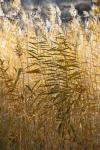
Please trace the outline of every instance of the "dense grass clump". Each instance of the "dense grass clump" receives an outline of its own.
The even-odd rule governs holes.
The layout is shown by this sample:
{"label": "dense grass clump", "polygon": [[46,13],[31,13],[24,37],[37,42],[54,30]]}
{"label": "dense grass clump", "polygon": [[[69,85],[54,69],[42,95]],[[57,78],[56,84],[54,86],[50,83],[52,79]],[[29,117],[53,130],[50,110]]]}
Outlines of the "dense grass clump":
{"label": "dense grass clump", "polygon": [[100,48],[99,44],[100,42],[100,25],[95,22],[91,22],[89,27],[86,31],[79,25],[74,21],[70,26],[68,31],[64,34],[61,30],[54,27],[50,33],[46,34],[43,28],[39,32],[39,36],[35,35],[34,27],[31,27],[28,23],[27,34],[19,34],[17,25],[13,24],[9,32],[5,29],[0,34],[0,40],[1,44],[0,51],[0,149],[3,150],[99,150],[100,146],[100,98]]}

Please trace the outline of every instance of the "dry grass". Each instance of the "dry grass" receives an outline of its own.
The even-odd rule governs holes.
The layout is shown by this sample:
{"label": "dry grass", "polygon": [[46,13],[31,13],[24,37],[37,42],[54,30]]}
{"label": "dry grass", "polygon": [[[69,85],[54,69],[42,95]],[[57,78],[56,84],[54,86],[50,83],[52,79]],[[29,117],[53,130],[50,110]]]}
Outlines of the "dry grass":
{"label": "dry grass", "polygon": [[87,34],[81,26],[74,22],[70,26],[68,32],[64,35],[58,31],[53,28],[52,32],[47,35],[41,30],[39,37],[36,37],[34,30],[28,25],[27,32],[24,36],[18,32],[18,28],[15,24],[10,26],[9,33],[7,30],[7,23],[6,21],[3,31],[0,32],[0,44],[1,42],[0,51],[0,149],[3,150],[99,150],[100,146],[100,72],[100,24],[91,22],[88,32]]}

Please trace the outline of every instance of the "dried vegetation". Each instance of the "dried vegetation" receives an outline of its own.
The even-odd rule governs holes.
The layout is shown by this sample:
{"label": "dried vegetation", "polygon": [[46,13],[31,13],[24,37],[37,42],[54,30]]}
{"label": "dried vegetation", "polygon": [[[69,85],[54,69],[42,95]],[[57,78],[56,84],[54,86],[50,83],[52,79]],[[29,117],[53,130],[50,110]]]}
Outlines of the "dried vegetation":
{"label": "dried vegetation", "polygon": [[55,30],[55,26],[52,32],[47,35],[41,30],[38,37],[36,36],[34,31],[28,24],[27,30],[27,34],[23,35],[18,32],[18,28],[14,23],[10,28],[8,33],[7,22],[5,28],[0,33],[0,104],[0,149],[3,150],[99,150],[100,146],[100,25],[95,22],[91,22],[88,30],[85,32],[83,28],[75,22],[71,24],[68,31],[65,35],[59,31]]}

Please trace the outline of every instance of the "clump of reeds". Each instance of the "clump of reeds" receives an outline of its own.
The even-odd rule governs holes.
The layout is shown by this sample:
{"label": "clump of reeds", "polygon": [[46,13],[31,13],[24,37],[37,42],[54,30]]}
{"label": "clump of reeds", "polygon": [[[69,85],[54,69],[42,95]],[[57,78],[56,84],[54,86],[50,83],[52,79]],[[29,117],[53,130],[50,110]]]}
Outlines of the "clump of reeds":
{"label": "clump of reeds", "polygon": [[44,28],[41,28],[38,36],[36,36],[34,27],[27,26],[27,33],[23,35],[18,34],[18,27],[16,24],[12,25],[12,29],[8,33],[5,29],[2,33],[0,38],[4,45],[0,49],[0,122],[0,142],[1,150],[9,150],[13,149],[18,150],[48,150],[71,150],[69,149],[78,150],[99,150],[99,125],[100,121],[99,118],[100,108],[99,104],[100,98],[100,72],[99,65],[100,67],[99,46],[100,41],[99,32],[99,24],[91,21],[90,25],[88,28],[88,34],[80,24],[78,29],[77,26],[77,22],[71,23],[68,31],[64,35],[60,28],[59,30],[55,30],[55,24],[53,29],[49,34],[45,33]]}

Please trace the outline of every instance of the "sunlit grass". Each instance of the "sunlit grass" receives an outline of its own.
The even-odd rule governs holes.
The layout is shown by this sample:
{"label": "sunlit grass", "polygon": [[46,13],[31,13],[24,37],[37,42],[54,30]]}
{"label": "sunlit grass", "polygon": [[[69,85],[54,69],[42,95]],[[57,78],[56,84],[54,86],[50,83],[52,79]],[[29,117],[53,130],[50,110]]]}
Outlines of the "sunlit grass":
{"label": "sunlit grass", "polygon": [[[52,31],[46,35],[44,28],[40,30],[39,36],[35,36],[35,31],[28,22],[27,33],[21,34],[20,33],[17,25],[14,24],[6,25],[10,22],[6,22],[5,25],[0,33],[0,81],[0,101],[1,99],[0,108],[0,141],[1,149],[8,150],[14,149],[17,150],[59,150],[71,150],[69,149],[78,150],[99,150],[100,141],[99,140],[99,125],[100,121],[99,117],[100,113],[100,43],[100,25],[95,22],[92,22],[86,32],[76,21],[70,24],[68,32],[65,35],[60,28],[56,28],[57,25],[54,25]],[[10,27],[9,32],[8,27]]]}

